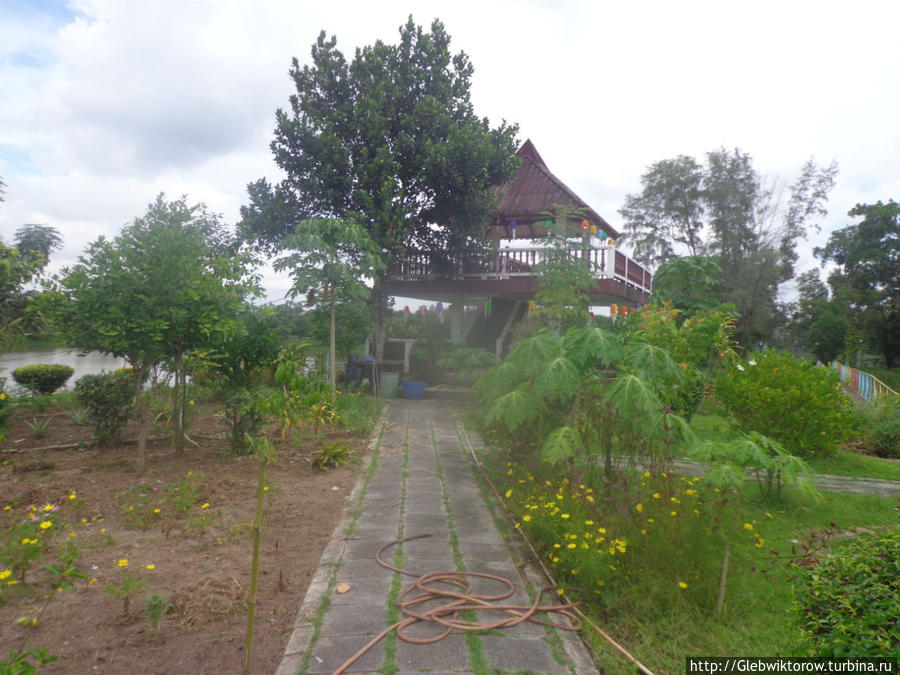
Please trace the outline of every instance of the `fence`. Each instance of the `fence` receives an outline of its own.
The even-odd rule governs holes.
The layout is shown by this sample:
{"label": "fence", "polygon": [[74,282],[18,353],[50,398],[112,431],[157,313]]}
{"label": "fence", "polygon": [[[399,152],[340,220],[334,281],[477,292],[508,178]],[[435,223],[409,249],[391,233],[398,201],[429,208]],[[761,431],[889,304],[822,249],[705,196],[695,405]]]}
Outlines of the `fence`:
{"label": "fence", "polygon": [[887,395],[897,395],[897,392],[875,377],[870,374],[845,365],[833,360],[832,368],[839,374],[840,378],[848,388],[855,392],[864,399],[868,401],[873,401]]}

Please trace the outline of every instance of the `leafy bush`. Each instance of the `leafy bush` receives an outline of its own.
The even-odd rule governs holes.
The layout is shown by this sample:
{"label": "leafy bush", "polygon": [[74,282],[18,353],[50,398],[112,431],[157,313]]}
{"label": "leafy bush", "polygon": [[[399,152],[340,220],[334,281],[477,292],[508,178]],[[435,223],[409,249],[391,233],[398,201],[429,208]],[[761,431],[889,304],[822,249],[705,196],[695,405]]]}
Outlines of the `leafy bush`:
{"label": "leafy bush", "polygon": [[12,413],[11,402],[12,404],[12,397],[0,388],[0,432],[6,430]]}
{"label": "leafy bush", "polygon": [[892,396],[880,400],[872,404],[866,404],[864,410],[866,423],[864,430],[865,439],[872,453],[880,457],[900,459],[900,396]]}
{"label": "leafy bush", "polygon": [[255,436],[263,426],[265,419],[264,415],[260,408],[259,398],[254,392],[244,391],[238,391],[227,398],[225,404],[225,422],[228,427],[227,436],[232,448],[237,455],[249,454],[251,447],[251,438]]}
{"label": "leafy bush", "polygon": [[717,379],[715,388],[716,396],[736,419],[744,432],[754,431],[779,441],[791,453],[808,457],[821,453],[831,453],[854,433],[858,420],[852,411],[850,399],[841,391],[838,377],[827,369],[819,367],[810,361],[799,360],[790,355],[772,350],[750,354],[746,361],[733,362],[727,371]]}
{"label": "leafy bush", "polygon": [[330,443],[323,443],[317,450],[313,451],[311,461],[312,467],[324,471],[333,468],[339,467],[350,461],[352,457],[352,447],[337,441]]}
{"label": "leafy bush", "polygon": [[134,381],[130,374],[117,372],[84,376],[76,382],[75,389],[79,401],[87,412],[88,418],[94,427],[94,442],[101,446],[121,442],[122,432],[131,414],[134,400]]}
{"label": "leafy bush", "polygon": [[875,536],[863,537],[824,559],[804,577],[796,590],[794,604],[802,633],[814,653],[819,656],[842,657],[869,656],[896,656],[900,651],[900,616],[896,610],[900,605],[900,532],[890,532]]}
{"label": "leafy bush", "polygon": [[32,364],[17,368],[12,373],[13,378],[19,385],[28,389],[35,394],[51,394],[64,386],[68,380],[74,373],[74,369],[68,366],[60,364]]}
{"label": "leafy bush", "polygon": [[676,412],[689,420],[702,402],[711,371],[718,367],[722,359],[734,357],[732,334],[734,323],[733,305],[726,305],[699,311],[689,318],[682,320],[681,312],[667,303],[660,307],[643,307],[628,317],[628,335],[665,349],[684,371],[683,382],[669,382],[662,390],[663,400]]}

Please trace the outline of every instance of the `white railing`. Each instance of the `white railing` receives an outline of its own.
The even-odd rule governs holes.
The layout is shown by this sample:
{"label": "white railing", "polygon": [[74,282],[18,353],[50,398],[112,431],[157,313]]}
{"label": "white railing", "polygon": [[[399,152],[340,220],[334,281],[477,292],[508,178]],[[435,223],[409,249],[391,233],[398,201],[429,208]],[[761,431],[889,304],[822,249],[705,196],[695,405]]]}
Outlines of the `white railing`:
{"label": "white railing", "polygon": [[[574,259],[581,259],[590,265],[597,279],[616,279],[647,293],[652,290],[652,275],[639,264],[611,245],[602,245],[581,250],[570,250],[565,254]],[[496,250],[495,254],[487,263],[480,266],[458,270],[456,278],[473,279],[507,279],[533,276],[533,267],[546,259],[548,255],[560,255],[557,249],[542,247],[505,247]],[[407,280],[428,279],[433,278],[427,256],[410,256],[395,266],[392,272],[393,278]]]}

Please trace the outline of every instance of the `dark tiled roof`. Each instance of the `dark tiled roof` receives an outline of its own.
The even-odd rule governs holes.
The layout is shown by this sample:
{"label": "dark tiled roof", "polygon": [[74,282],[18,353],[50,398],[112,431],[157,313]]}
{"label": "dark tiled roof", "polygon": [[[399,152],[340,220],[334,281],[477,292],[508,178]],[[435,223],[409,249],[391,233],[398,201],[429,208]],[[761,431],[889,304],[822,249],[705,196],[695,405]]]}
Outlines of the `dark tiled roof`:
{"label": "dark tiled roof", "polygon": [[532,238],[546,236],[546,230],[539,223],[547,220],[547,213],[553,211],[556,206],[584,209],[585,219],[614,239],[619,236],[618,232],[550,171],[530,140],[525,141],[516,154],[522,160],[515,178],[499,190],[502,196],[490,234],[492,239],[510,238],[510,222],[516,221],[517,238]]}

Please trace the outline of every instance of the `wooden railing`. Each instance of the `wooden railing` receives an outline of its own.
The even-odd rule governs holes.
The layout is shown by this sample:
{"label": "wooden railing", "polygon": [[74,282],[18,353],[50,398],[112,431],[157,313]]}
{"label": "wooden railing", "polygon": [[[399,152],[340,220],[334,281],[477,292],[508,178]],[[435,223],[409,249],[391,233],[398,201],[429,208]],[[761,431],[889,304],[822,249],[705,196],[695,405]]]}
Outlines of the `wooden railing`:
{"label": "wooden railing", "polygon": [[870,374],[834,361],[831,366],[838,374],[847,387],[867,401],[872,401],[890,395],[899,395],[893,389],[877,378]]}
{"label": "wooden railing", "polygon": [[[533,276],[532,268],[552,255],[561,255],[557,249],[536,247],[505,247],[498,250],[485,264],[457,269],[452,277],[463,279],[502,279]],[[647,293],[652,290],[652,274],[612,245],[606,245],[578,250],[569,250],[563,254],[573,259],[582,260],[591,267],[594,276],[598,279],[616,279]],[[392,267],[391,274],[394,279],[409,281],[434,279],[427,256],[409,256]]]}

